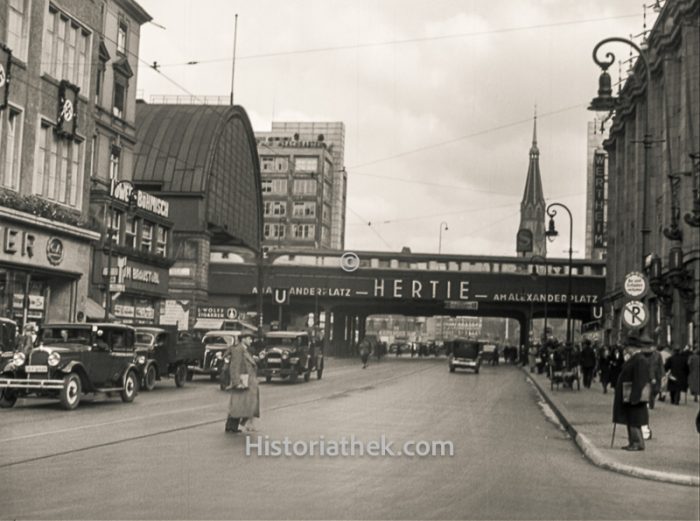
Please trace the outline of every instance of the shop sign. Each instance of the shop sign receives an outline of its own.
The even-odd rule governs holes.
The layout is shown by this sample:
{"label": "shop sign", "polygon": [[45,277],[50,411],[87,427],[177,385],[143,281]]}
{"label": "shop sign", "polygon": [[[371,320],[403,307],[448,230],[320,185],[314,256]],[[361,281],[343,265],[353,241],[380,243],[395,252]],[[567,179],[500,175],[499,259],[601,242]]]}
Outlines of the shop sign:
{"label": "shop sign", "polygon": [[12,51],[0,42],[0,110],[4,109],[8,103],[10,83],[10,73],[12,62]]}
{"label": "shop sign", "polygon": [[63,260],[64,254],[64,247],[62,242],[59,238],[53,237],[47,241],[47,245],[46,252],[47,258],[50,263],[55,266],[60,264]]}
{"label": "shop sign", "polygon": [[134,318],[134,306],[123,304],[113,304],[113,311],[116,316]]}
{"label": "shop sign", "polygon": [[605,186],[606,182],[605,175],[605,167],[606,153],[602,152],[595,152],[594,155],[593,218],[593,248],[607,248],[607,235],[605,215],[606,201]]}
{"label": "shop sign", "polygon": [[40,295],[29,295],[29,306],[28,306],[30,310],[43,310],[45,301],[44,296]]}
{"label": "shop sign", "polygon": [[166,218],[169,216],[169,202],[159,198],[147,192],[140,190],[134,190],[133,185],[127,182],[119,183],[113,181],[111,192],[112,197],[129,204],[133,191],[136,196],[136,207]]}
{"label": "shop sign", "polygon": [[135,317],[138,319],[142,319],[153,320],[155,316],[155,311],[153,307],[147,306],[136,306],[135,311]]}
{"label": "shop sign", "polygon": [[[161,290],[166,292],[168,283],[167,270],[163,269],[153,268],[131,262],[124,255],[114,260],[111,269],[111,280],[112,284],[124,285],[125,290],[133,289],[137,289],[134,283],[138,283],[140,287],[145,289],[144,286],[150,290]],[[108,273],[108,269],[105,265],[102,270],[102,276],[106,277]],[[105,259],[105,264],[107,263],[107,259]]]}
{"label": "shop sign", "polygon": [[13,308],[22,308],[24,307],[25,297],[24,299],[24,294],[14,293],[13,296],[13,305],[12,303]]}
{"label": "shop sign", "polygon": [[235,307],[225,306],[198,306],[196,312],[196,319],[236,319],[238,315],[237,309]]}

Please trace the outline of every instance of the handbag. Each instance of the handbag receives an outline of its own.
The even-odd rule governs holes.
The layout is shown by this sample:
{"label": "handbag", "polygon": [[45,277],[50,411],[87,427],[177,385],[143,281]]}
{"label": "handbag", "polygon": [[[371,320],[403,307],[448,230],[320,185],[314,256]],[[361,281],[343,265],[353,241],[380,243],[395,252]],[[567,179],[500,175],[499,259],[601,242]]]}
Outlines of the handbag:
{"label": "handbag", "polygon": [[[623,382],[622,393],[622,399],[623,403],[630,404],[631,402],[632,382]],[[647,382],[642,389],[640,398],[639,402],[649,402],[651,398],[651,385]]]}
{"label": "handbag", "polygon": [[234,386],[234,389],[239,390],[247,390],[249,387],[249,374],[245,373],[244,374],[240,374],[240,376],[239,383]]}

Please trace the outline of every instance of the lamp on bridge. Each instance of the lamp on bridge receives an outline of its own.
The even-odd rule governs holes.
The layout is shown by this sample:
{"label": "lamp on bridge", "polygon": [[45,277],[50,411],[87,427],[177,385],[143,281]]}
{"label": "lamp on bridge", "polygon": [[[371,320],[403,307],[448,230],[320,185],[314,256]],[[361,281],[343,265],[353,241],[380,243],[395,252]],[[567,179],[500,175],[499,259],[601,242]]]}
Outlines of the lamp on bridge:
{"label": "lamp on bridge", "polygon": [[440,223],[439,234],[439,239],[438,254],[441,254],[442,234],[444,228],[444,231],[448,231],[448,224],[445,220]]}
{"label": "lamp on bridge", "polygon": [[[544,315],[544,340],[547,341],[548,321],[548,265],[546,257],[538,255],[534,255],[530,257],[530,261],[532,265],[531,277],[533,281],[537,280],[538,276],[537,267],[534,261],[539,260],[543,263],[545,270],[545,292]],[[553,231],[556,233],[556,230]]]}
{"label": "lamp on bridge", "polygon": [[566,302],[567,304],[567,327],[566,340],[568,345],[573,345],[572,331],[571,326],[571,308],[572,286],[572,248],[573,220],[571,212],[568,207],[561,203],[555,202],[548,205],[546,209],[546,213],[550,218],[548,227],[545,236],[552,242],[559,232],[555,229],[554,217],[558,214],[555,207],[559,207],[563,209],[568,213],[570,226],[569,231],[568,269],[568,285]]}

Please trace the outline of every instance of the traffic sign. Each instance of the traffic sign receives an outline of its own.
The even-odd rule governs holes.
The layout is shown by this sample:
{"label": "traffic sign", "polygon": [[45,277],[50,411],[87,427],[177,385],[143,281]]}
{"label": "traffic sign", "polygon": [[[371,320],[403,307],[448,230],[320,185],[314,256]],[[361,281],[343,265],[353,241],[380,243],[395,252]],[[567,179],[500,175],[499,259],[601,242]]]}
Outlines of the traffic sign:
{"label": "traffic sign", "polygon": [[632,300],[624,304],[622,315],[622,319],[625,325],[630,328],[637,329],[644,327],[647,323],[649,319],[649,313],[647,307],[643,302],[636,300]]}
{"label": "traffic sign", "polygon": [[238,313],[236,308],[234,307],[230,307],[226,309],[226,318],[232,320],[237,319],[238,317]]}
{"label": "traffic sign", "polygon": [[623,289],[624,293],[630,298],[634,299],[643,298],[647,293],[649,286],[647,278],[643,273],[634,271],[627,274],[625,277]]}

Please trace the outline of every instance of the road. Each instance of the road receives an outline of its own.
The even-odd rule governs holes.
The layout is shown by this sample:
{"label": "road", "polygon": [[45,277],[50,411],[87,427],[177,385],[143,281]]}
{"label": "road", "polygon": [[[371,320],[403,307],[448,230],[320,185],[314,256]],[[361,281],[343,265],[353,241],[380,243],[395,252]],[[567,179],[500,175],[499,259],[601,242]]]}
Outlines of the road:
{"label": "road", "polygon": [[261,385],[262,415],[259,432],[250,439],[335,442],[351,437],[368,442],[384,437],[399,451],[405,441],[452,441],[454,456],[304,456],[269,457],[245,454],[246,435],[224,434],[227,395],[207,380],[196,380],[181,390],[170,381],[160,382],[152,393],[140,393],[133,404],[122,404],[118,398],[88,401],[72,412],[62,411],[55,402],[22,400],[15,409],[0,411],[0,517],[16,519],[544,519],[699,519],[700,507],[697,489],[630,478],[594,467],[583,458],[567,435],[544,414],[538,395],[520,371],[512,367],[482,367],[481,374],[448,373],[445,360],[387,359],[364,370],[355,361],[329,360],[323,380],[291,385],[279,382]]}

